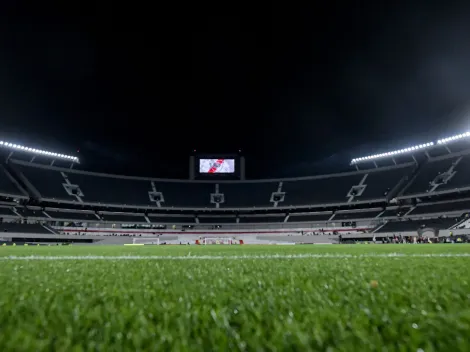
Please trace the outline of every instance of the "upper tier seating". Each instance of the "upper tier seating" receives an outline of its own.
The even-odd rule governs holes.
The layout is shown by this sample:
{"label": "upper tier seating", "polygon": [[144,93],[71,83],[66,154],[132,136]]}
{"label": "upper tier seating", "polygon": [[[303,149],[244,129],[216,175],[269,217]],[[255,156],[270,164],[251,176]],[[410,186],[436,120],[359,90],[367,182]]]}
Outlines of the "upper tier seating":
{"label": "upper tier seating", "polygon": [[4,169],[3,165],[0,165],[0,193],[5,194],[3,195],[20,196],[25,196],[12,181],[8,175],[7,176],[7,171]]}
{"label": "upper tier seating", "polygon": [[404,195],[410,195],[430,192],[433,187],[432,183],[438,175],[442,175],[448,171],[454,165],[453,171],[456,173],[445,183],[440,184],[433,190],[436,192],[466,187],[470,186],[470,154],[462,157],[458,156],[437,160],[432,160],[423,165],[421,169],[412,183],[405,191]]}
{"label": "upper tier seating", "polygon": [[371,200],[385,199],[388,193],[393,190],[398,183],[412,172],[415,167],[413,163],[400,166],[384,169],[371,170],[367,172],[347,174],[343,175],[339,174],[332,176],[283,182],[282,192],[285,192],[285,199],[282,206],[299,205],[325,204],[334,203],[345,203],[349,201],[349,193],[354,186],[364,186],[363,193],[355,196],[352,202]]}
{"label": "upper tier seating", "polygon": [[[173,181],[98,174],[44,166],[12,160],[13,168],[17,170],[32,194],[46,200],[75,202],[108,205],[120,205],[140,207],[187,208],[216,208],[216,198],[210,198],[214,194],[221,194],[218,205],[222,208],[235,208],[274,207],[275,203],[279,207],[302,206],[377,200],[385,200],[386,195],[412,170],[413,166],[409,164],[391,168],[299,179],[229,182]],[[277,200],[273,195],[280,190],[281,194]],[[349,194],[354,186],[354,197]]]}
{"label": "upper tier seating", "polygon": [[125,179],[110,177],[105,177],[74,173],[67,173],[67,177],[72,184],[78,185],[83,194],[82,198],[84,202],[93,202],[105,204],[139,205],[146,206],[151,205],[148,193],[151,189],[151,185],[149,181],[143,181],[131,179]]}
{"label": "upper tier seating", "polygon": [[388,192],[392,191],[395,186],[405,177],[412,173],[416,166],[414,164],[409,166],[395,168],[385,171],[370,172],[364,182],[366,187],[363,193],[358,197],[356,197],[356,200],[368,200],[375,199],[384,198]]}
{"label": "upper tier seating", "polygon": [[311,179],[291,181],[287,181],[283,183],[282,191],[285,192],[285,199],[282,205],[285,206],[335,203],[344,203],[348,201],[347,195],[353,186],[359,184],[364,175],[360,174],[352,174],[352,175],[340,177],[332,177]]}
{"label": "upper tier seating", "polygon": [[270,202],[273,191],[277,192],[279,186],[279,182],[258,182],[256,183],[241,182],[237,183],[221,183],[219,186],[219,193],[224,194],[225,202],[220,205],[223,207],[229,207],[233,208],[240,207],[272,207],[274,203]]}
{"label": "upper tier seating", "polygon": [[459,162],[454,169],[455,173],[454,175],[447,184],[440,185],[437,190],[446,190],[450,189],[466,187],[470,186],[470,155],[467,155],[462,157],[462,158]]}
{"label": "upper tier seating", "polygon": [[215,192],[215,185],[211,183],[181,182],[155,182],[157,191],[162,192],[164,199],[163,207],[195,207],[204,208],[209,207],[214,208],[215,205],[210,203],[210,194]]}
{"label": "upper tier seating", "polygon": [[71,201],[76,200],[76,197],[68,194],[65,190],[63,184],[65,180],[61,173],[55,170],[36,167],[32,163],[31,166],[21,165],[15,165],[15,168],[24,175],[26,179],[40,194],[44,198],[49,198],[55,200],[64,200]]}

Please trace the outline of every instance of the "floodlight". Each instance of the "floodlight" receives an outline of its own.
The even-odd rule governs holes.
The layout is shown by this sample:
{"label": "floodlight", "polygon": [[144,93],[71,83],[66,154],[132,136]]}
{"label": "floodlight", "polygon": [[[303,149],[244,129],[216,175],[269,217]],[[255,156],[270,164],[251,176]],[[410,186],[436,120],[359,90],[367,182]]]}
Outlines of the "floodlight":
{"label": "floodlight", "polygon": [[[375,159],[392,156],[399,154],[401,154],[414,151],[433,146],[434,144],[433,142],[429,142],[427,143],[418,145],[398,150],[382,153],[359,158],[356,158],[352,159],[351,163],[354,164],[361,161]],[[470,136],[470,132],[468,132],[469,137]]]}
{"label": "floodlight", "polygon": [[47,151],[33,148],[24,146],[23,145],[15,144],[3,141],[0,141],[0,146],[31,153],[36,154],[45,155],[53,157],[71,160],[78,163],[79,161],[78,157]]}
{"label": "floodlight", "polygon": [[451,141],[457,140],[468,137],[470,136],[470,132],[469,131],[456,135],[444,138],[437,141],[437,144],[443,144],[447,143]]}

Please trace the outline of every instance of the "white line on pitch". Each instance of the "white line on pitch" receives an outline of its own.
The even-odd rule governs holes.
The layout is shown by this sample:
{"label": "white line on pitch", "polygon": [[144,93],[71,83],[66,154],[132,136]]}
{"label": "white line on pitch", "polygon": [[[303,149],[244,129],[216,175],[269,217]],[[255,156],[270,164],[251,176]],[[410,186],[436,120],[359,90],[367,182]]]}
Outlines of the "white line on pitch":
{"label": "white line on pitch", "polygon": [[184,256],[130,256],[126,255],[118,256],[97,256],[93,255],[75,256],[0,256],[0,260],[6,261],[11,260],[27,261],[42,260],[56,261],[59,260],[143,260],[240,260],[263,259],[349,259],[372,258],[399,258],[422,257],[440,258],[447,257],[470,257],[470,253],[452,253],[420,254],[390,253],[372,253],[359,255],[345,254],[297,254],[289,255],[283,254],[261,255],[247,255],[225,256],[216,255]]}

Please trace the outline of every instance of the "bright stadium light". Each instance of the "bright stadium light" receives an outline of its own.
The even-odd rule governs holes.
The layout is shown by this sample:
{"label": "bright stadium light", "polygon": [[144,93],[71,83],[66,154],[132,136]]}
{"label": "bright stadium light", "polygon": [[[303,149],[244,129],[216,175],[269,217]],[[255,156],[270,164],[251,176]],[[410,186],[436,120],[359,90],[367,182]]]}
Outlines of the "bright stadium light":
{"label": "bright stadium light", "polygon": [[[356,164],[363,161],[367,160],[378,159],[380,158],[394,156],[394,155],[406,153],[414,151],[419,150],[433,146],[435,144],[432,142],[422,144],[402,149],[384,153],[372,155],[364,157],[356,158],[351,160],[351,164]],[[470,132],[468,135],[470,136]]]}
{"label": "bright stadium light", "polygon": [[470,137],[470,132],[466,132],[461,134],[460,134],[445,138],[441,139],[437,141],[437,144],[444,144],[457,140],[464,138]]}
{"label": "bright stadium light", "polygon": [[79,161],[78,157],[67,155],[52,152],[28,147],[3,141],[0,141],[0,147],[5,147],[11,149],[16,150],[33,153],[34,154],[38,154],[50,156],[56,158],[67,159],[73,162],[78,163],[79,163]]}

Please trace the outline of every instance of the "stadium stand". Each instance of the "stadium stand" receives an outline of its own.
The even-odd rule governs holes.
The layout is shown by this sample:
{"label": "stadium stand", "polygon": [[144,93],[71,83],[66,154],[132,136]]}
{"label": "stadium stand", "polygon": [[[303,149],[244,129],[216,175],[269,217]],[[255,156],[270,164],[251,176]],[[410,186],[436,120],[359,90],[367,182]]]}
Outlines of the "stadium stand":
{"label": "stadium stand", "polygon": [[332,216],[333,213],[330,210],[329,212],[317,213],[294,213],[289,215],[288,222],[308,222],[325,221],[329,220]]}
{"label": "stadium stand", "polygon": [[455,173],[452,177],[447,184],[443,184],[439,186],[438,190],[445,190],[461,188],[470,186],[470,155],[466,155],[461,158],[454,169]]}
{"label": "stadium stand", "polygon": [[448,212],[457,211],[470,211],[470,200],[458,200],[458,201],[427,204],[423,203],[418,205],[410,214],[411,215],[423,214]]}
{"label": "stadium stand", "polygon": [[361,219],[374,218],[378,215],[384,211],[381,209],[369,209],[371,210],[357,211],[340,211],[336,212],[334,217],[333,220],[348,220]]}
{"label": "stadium stand", "polygon": [[151,189],[150,182],[146,181],[137,180],[113,177],[107,177],[69,172],[67,176],[71,183],[78,186],[83,194],[82,198],[84,202],[100,203],[105,204],[142,205],[151,205],[148,193]]}
{"label": "stadium stand", "polygon": [[21,216],[25,218],[36,217],[36,218],[40,217],[41,218],[45,217],[45,216],[40,209],[32,209],[25,207],[16,207],[16,212]]}
{"label": "stadium stand", "polygon": [[439,182],[441,182],[439,176],[443,176],[447,171],[451,169],[452,165],[457,162],[461,157],[455,157],[441,158],[437,158],[426,163],[424,163],[416,176],[412,181],[412,183],[405,189],[404,195],[410,195],[414,194],[427,193],[432,191],[436,189],[439,190],[440,188]]}
{"label": "stadium stand", "polygon": [[[32,200],[15,205],[15,212],[5,206],[0,209],[0,215],[17,216],[16,212],[26,219],[34,217],[52,221],[78,221],[98,227],[106,223],[121,224],[136,224],[152,226],[161,225],[179,229],[188,225],[195,226],[227,224],[227,228],[241,224],[252,224],[244,227],[262,228],[260,224],[271,223],[278,227],[285,227],[281,223],[301,223],[291,228],[297,228],[305,223],[332,223],[352,220],[366,226],[376,226],[371,220],[377,217],[390,219],[413,218],[423,214],[438,217],[443,214],[470,209],[470,200],[457,201],[451,198],[439,203],[420,203],[415,207],[416,200],[410,200],[408,205],[401,206],[402,199],[392,199],[405,189],[404,194],[412,195],[438,189],[467,186],[466,170],[470,163],[470,155],[445,155],[423,162],[418,169],[416,163],[382,167],[376,169],[321,176],[273,180],[243,181],[198,181],[168,180],[108,175],[34,164],[29,162],[10,160],[8,168],[11,172],[7,176],[4,165],[0,172],[0,194],[3,188],[2,178],[9,181],[10,190],[20,192],[16,184],[25,185]],[[416,222],[401,221],[397,222],[391,221],[381,228],[380,233],[394,227],[416,227]],[[444,228],[448,225],[449,219],[441,219],[434,225]],[[444,183],[439,183],[441,176],[447,172],[453,173]],[[236,217],[234,211],[228,215],[227,208],[241,209]],[[60,205],[64,201],[78,204],[70,205]],[[81,210],[67,209],[79,205]],[[17,182],[11,182],[13,176]],[[429,183],[436,180],[436,185]]]}
{"label": "stadium stand", "polygon": [[99,221],[94,212],[87,211],[71,210],[64,209],[46,208],[45,211],[51,218],[55,219],[78,220],[87,221],[91,221],[95,222]]}
{"label": "stadium stand", "polygon": [[8,215],[9,216],[17,216],[17,214],[12,211],[10,207],[0,207],[0,216]]}
{"label": "stadium stand", "polygon": [[149,214],[147,215],[151,223],[158,224],[195,224],[195,217],[193,216],[163,216],[155,214]]}
{"label": "stadium stand", "polygon": [[268,207],[274,205],[270,201],[273,192],[278,192],[279,182],[260,182],[254,183],[244,182],[242,183],[221,183],[219,186],[219,192],[224,194],[225,202],[220,206],[225,207],[230,207],[234,208],[239,207]]}
{"label": "stadium stand", "polygon": [[271,215],[264,215],[244,216],[240,216],[239,219],[240,223],[270,223],[283,222],[285,218],[285,215],[281,214],[273,214]]}
{"label": "stadium stand", "polygon": [[392,232],[412,231],[416,231],[420,228],[425,228],[448,229],[457,224],[459,220],[458,218],[444,218],[440,219],[433,219],[419,220],[411,221],[413,220],[397,221],[390,221],[386,223],[383,227],[376,231],[377,233]]}
{"label": "stadium stand", "polygon": [[38,193],[43,198],[47,198],[60,201],[60,200],[73,201],[77,198],[68,194],[65,190],[63,184],[65,181],[61,173],[35,164],[30,163],[18,164],[12,161],[12,163],[19,173],[20,177],[24,176],[25,184],[33,194]]}
{"label": "stadium stand", "polygon": [[391,168],[387,171],[370,172],[364,182],[366,186],[363,193],[359,196],[358,196],[356,200],[367,200],[383,198],[389,195],[400,182],[405,178],[412,173],[412,171],[416,168],[416,164],[407,164],[403,167]]}
{"label": "stadium stand", "polygon": [[143,214],[139,214],[119,213],[108,213],[100,212],[99,214],[104,221],[113,222],[126,222],[131,223],[146,222],[146,221]]}
{"label": "stadium stand", "polygon": [[[33,193],[37,193],[46,200],[67,201],[95,204],[173,208],[214,208],[218,206],[228,208],[281,207],[353,202],[369,200],[384,200],[388,194],[405,176],[413,166],[409,164],[381,169],[299,179],[271,180],[255,182],[206,182],[172,181],[98,174],[38,165],[12,159],[14,166],[25,178],[25,183]],[[222,195],[221,200],[215,201],[211,195]],[[157,199],[150,197],[154,193],[159,195]],[[279,200],[274,196],[279,192]]]}
{"label": "stadium stand", "polygon": [[[347,236],[353,234],[353,240],[369,241],[376,236],[388,237],[390,233],[407,232],[407,236],[418,234],[418,229],[439,229],[439,235],[460,234],[470,227],[470,220],[465,213],[470,211],[470,179],[470,155],[467,140],[466,147],[456,153],[441,146],[435,154],[433,150],[420,156],[410,155],[396,156],[389,160],[381,157],[354,165],[357,170],[338,174],[296,178],[240,181],[224,179],[200,180],[173,180],[101,174],[10,159],[0,166],[0,216],[4,232],[16,234],[12,236],[3,235],[4,241],[33,241],[35,234],[39,242],[71,242],[133,244],[134,238],[157,237],[167,244],[176,244],[194,241],[196,237],[213,236],[242,236],[249,243],[338,243],[339,234]],[[25,219],[31,222],[39,219],[42,224],[21,224],[15,222]],[[162,237],[171,235],[171,241]]]}
{"label": "stadium stand", "polygon": [[198,219],[199,223],[219,224],[237,223],[236,222],[237,218],[235,216],[231,217],[215,216],[210,217],[204,216],[198,216]]}
{"label": "stadium stand", "polygon": [[164,199],[162,206],[167,207],[188,207],[186,208],[195,207],[204,208],[209,207],[214,208],[214,204],[211,204],[210,194],[215,192],[215,183],[183,182],[155,182],[155,184],[157,191],[162,192]]}
{"label": "stadium stand", "polygon": [[30,224],[15,222],[4,222],[0,224],[0,236],[2,235],[1,232],[16,233],[35,233],[40,234],[44,233],[46,234],[50,234],[52,233],[39,224]]}
{"label": "stadium stand", "polygon": [[363,174],[352,174],[352,175],[340,177],[332,177],[318,178],[303,180],[287,181],[283,183],[282,191],[285,192],[285,198],[282,206],[322,204],[335,203],[345,203],[349,200],[347,196],[352,187],[359,184],[364,176]]}
{"label": "stadium stand", "polygon": [[403,206],[401,207],[397,207],[387,208],[380,216],[381,218],[388,217],[393,217],[402,216],[410,211],[411,207],[409,206]]}
{"label": "stadium stand", "polygon": [[0,165],[0,193],[7,196],[19,196],[23,197],[25,196],[24,192],[22,192],[12,180],[6,169],[5,169],[3,165]]}

